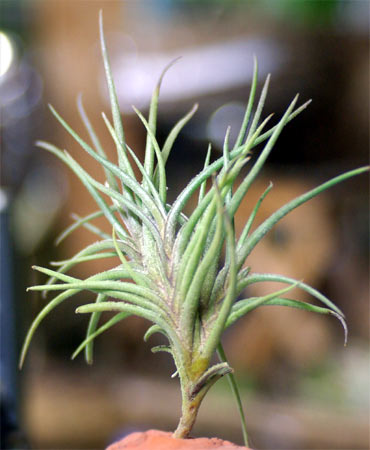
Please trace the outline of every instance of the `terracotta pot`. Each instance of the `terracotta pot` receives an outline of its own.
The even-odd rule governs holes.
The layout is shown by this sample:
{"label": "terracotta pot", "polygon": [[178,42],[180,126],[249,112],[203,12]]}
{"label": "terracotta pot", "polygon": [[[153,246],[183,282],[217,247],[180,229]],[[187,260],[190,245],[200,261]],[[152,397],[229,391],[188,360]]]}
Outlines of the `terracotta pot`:
{"label": "terracotta pot", "polygon": [[216,450],[249,450],[245,447],[238,446],[228,441],[226,441],[216,438],[200,438],[178,439],[173,438],[171,432],[166,432],[155,430],[149,430],[145,432],[134,432],[121,440],[109,446],[106,450],[205,450],[209,449]]}

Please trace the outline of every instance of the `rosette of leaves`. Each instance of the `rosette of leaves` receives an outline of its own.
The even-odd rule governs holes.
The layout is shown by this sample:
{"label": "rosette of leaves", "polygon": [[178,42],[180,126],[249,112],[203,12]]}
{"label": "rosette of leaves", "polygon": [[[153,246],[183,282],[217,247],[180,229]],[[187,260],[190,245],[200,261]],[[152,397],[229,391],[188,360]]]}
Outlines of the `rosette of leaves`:
{"label": "rosette of leaves", "polygon": [[[237,138],[232,148],[229,143],[229,129],[226,134],[222,154],[211,163],[211,149],[209,145],[203,170],[189,182],[171,206],[167,202],[166,164],[177,135],[197,110],[197,104],[174,126],[161,148],[156,138],[157,104],[163,73],[153,93],[148,120],[134,107],[147,132],[144,162],[140,161],[126,141],[103,33],[102,20],[100,16],[100,39],[112,111],[112,123],[103,112],[103,118],[117,150],[117,164],[109,161],[79,99],[78,107],[91,141],[87,142],[77,135],[67,122],[50,106],[51,111],[60,123],[80,145],[83,150],[100,164],[106,176],[105,184],[98,182],[68,153],[47,142],[39,141],[38,146],[56,155],[78,176],[98,205],[98,210],[85,217],[75,216],[75,222],[59,237],[59,243],[78,227],[84,227],[96,235],[98,240],[60,264],[57,269],[33,267],[50,277],[45,284],[28,288],[44,292],[61,291],[41,311],[34,320],[25,339],[20,360],[21,367],[33,336],[43,319],[59,305],[81,291],[90,291],[94,302],[77,307],[76,313],[91,314],[85,338],[72,357],[84,350],[87,363],[92,363],[93,339],[117,323],[134,315],[147,319],[150,325],[144,337],[146,342],[153,333],[160,333],[166,338],[166,345],[151,348],[153,352],[166,351],[173,357],[182,392],[182,414],[174,436],[185,439],[192,429],[201,402],[210,387],[222,376],[228,376],[238,404],[245,443],[247,439],[244,417],[236,384],[221,344],[221,335],[241,317],[259,307],[279,305],[335,316],[347,332],[343,314],[327,297],[306,284],[281,275],[254,273],[246,265],[250,253],[276,223],[296,208],[337,183],[368,170],[364,167],[342,174],[294,199],[278,210],[256,227],[252,227],[261,202],[271,189],[272,184],[262,194],[239,237],[235,235],[233,220],[236,212],[286,124],[306,108],[308,102],[296,108],[298,96],[294,98],[277,124],[266,130],[270,117],[260,120],[269,84],[268,75],[255,106],[258,73],[256,60],[246,113]],[[66,274],[73,266],[101,258],[113,258],[116,262],[115,267],[82,280]],[[243,297],[244,290],[252,284],[267,281],[281,282],[286,287],[263,297]],[[303,289],[319,302],[321,306],[285,298],[285,294],[295,287]],[[237,188],[233,184],[244,167],[248,166],[254,147],[263,143],[262,149]],[[94,224],[94,219],[105,216],[113,229],[109,236]],[[198,195],[197,205],[188,218],[182,211],[193,195]],[[101,315],[105,312],[114,312],[114,316],[100,325]],[[220,362],[213,362],[216,351]]]}

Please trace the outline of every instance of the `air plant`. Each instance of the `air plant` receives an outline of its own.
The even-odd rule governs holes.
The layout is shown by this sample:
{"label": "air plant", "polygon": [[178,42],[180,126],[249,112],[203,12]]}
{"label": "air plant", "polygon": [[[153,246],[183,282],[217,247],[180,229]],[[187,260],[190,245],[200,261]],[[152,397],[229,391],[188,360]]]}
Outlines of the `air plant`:
{"label": "air plant", "polygon": [[[61,291],[41,311],[34,320],[25,339],[20,360],[22,366],[33,335],[43,319],[59,305],[81,291],[90,291],[95,301],[76,308],[76,313],[90,315],[85,339],[73,354],[73,358],[84,350],[87,363],[92,363],[94,339],[109,328],[133,315],[146,319],[151,323],[144,336],[145,342],[155,333],[162,333],[167,344],[152,348],[153,352],[165,351],[172,355],[180,382],[182,398],[182,414],[174,437],[187,438],[194,424],[200,404],[211,386],[221,377],[228,376],[241,418],[244,441],[247,446],[245,419],[232,369],[227,361],[221,342],[222,333],[238,320],[258,307],[280,305],[334,316],[343,324],[346,340],[347,330],[342,311],[325,296],[303,282],[281,275],[254,273],[245,264],[254,248],[276,223],[296,208],[327,189],[369,169],[365,167],[344,173],[290,201],[253,229],[253,224],[261,203],[271,189],[272,184],[262,194],[239,237],[235,235],[234,218],[239,206],[261,169],[285,125],[305,109],[310,101],[296,108],[298,96],[294,98],[276,125],[266,130],[270,117],[260,120],[269,85],[269,75],[265,81],[253,115],[254,102],[257,87],[258,67],[255,59],[252,84],[243,122],[234,145],[230,147],[228,130],[225,137],[222,154],[211,163],[211,146],[208,147],[204,168],[186,186],[170,206],[167,202],[166,163],[177,136],[196,111],[197,104],[174,126],[161,148],[156,138],[157,109],[160,87],[166,68],[153,92],[148,120],[134,107],[146,130],[145,161],[140,161],[126,141],[103,33],[102,20],[100,15],[100,40],[111,105],[113,124],[103,112],[103,118],[117,150],[117,165],[109,161],[79,99],[78,107],[92,144],[82,139],[51,105],[50,110],[59,122],[87,153],[101,165],[106,177],[105,185],[96,181],[70,154],[47,142],[38,141],[37,145],[57,156],[78,176],[98,205],[98,210],[85,217],[75,216],[75,222],[59,237],[59,243],[78,227],[84,227],[98,236],[98,240],[84,248],[68,260],[61,263],[57,270],[35,266],[36,270],[50,277],[45,284],[28,288],[34,291]],[[82,280],[66,274],[77,264],[101,258],[114,258],[117,266]],[[282,282],[285,288],[261,297],[243,297],[244,290],[252,284],[267,281]],[[322,306],[286,298],[285,294],[297,286],[320,302]],[[250,161],[254,147],[263,143],[263,147],[238,187],[234,187],[235,181]],[[105,233],[92,222],[101,215],[106,218],[112,229],[111,235]],[[194,194],[198,197],[197,205],[189,216],[184,215],[185,205]],[[101,314],[114,311],[113,317],[100,325]],[[218,353],[219,362],[214,362],[214,353]]]}

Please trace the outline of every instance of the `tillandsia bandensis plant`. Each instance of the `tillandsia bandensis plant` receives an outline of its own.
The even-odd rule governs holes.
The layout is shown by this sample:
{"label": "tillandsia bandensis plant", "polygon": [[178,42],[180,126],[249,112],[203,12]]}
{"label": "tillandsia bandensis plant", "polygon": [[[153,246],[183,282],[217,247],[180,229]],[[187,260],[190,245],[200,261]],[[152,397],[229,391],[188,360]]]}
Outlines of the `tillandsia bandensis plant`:
{"label": "tillandsia bandensis plant", "polygon": [[[80,251],[69,260],[59,263],[57,270],[40,267],[33,268],[50,277],[45,284],[28,288],[39,291],[61,291],[41,311],[32,323],[25,340],[20,360],[22,366],[33,335],[44,318],[65,300],[82,291],[89,291],[96,301],[76,308],[77,313],[90,314],[86,338],[74,353],[73,358],[84,350],[87,363],[92,363],[94,338],[117,323],[133,315],[146,319],[151,323],[144,337],[145,342],[155,333],[161,333],[166,339],[166,345],[153,347],[152,352],[165,351],[173,357],[182,392],[182,415],[174,435],[178,438],[188,438],[204,395],[220,377],[228,376],[241,416],[244,439],[247,446],[247,435],[242,407],[232,370],[227,361],[221,342],[222,333],[240,318],[260,306],[282,305],[337,317],[347,332],[343,313],[325,296],[305,283],[281,275],[254,273],[245,264],[254,248],[276,223],[293,210],[330,187],[369,169],[364,167],[337,176],[287,203],[256,227],[252,227],[261,202],[271,189],[272,184],[262,194],[239,237],[235,236],[234,221],[235,213],[261,169],[285,125],[305,109],[309,101],[296,108],[298,96],[294,98],[277,124],[266,130],[270,117],[260,120],[269,85],[268,75],[255,108],[254,103],[257,87],[257,64],[255,60],[249,99],[238,137],[231,148],[227,129],[222,154],[211,163],[211,145],[208,149],[203,170],[189,182],[171,205],[167,203],[166,163],[177,136],[196,111],[197,104],[176,124],[161,148],[156,138],[157,105],[163,73],[154,90],[147,119],[134,107],[147,132],[144,162],[140,161],[126,141],[103,33],[102,18],[100,14],[100,40],[111,105],[113,124],[103,112],[103,118],[117,150],[118,164],[109,162],[79,98],[78,107],[92,144],[82,139],[50,105],[51,112],[88,155],[98,161],[105,173],[106,184],[99,183],[68,153],[47,142],[39,141],[38,146],[54,154],[75,172],[98,205],[98,210],[83,218],[75,216],[75,222],[58,238],[59,243],[78,227],[83,227],[98,236],[98,240]],[[68,270],[79,264],[102,258],[114,258],[115,267],[82,280],[67,275]],[[268,281],[281,282],[286,287],[268,295],[243,298],[242,294],[250,284]],[[296,287],[303,289],[323,305],[319,306],[286,298],[284,294]],[[254,147],[263,143],[262,149],[237,188],[233,184],[251,158]],[[112,227],[112,235],[105,233],[92,222],[103,215]],[[196,207],[188,217],[183,212],[188,200],[195,195],[199,198]],[[103,324],[99,324],[102,312],[116,313]],[[214,362],[214,353],[218,353],[219,362]]]}

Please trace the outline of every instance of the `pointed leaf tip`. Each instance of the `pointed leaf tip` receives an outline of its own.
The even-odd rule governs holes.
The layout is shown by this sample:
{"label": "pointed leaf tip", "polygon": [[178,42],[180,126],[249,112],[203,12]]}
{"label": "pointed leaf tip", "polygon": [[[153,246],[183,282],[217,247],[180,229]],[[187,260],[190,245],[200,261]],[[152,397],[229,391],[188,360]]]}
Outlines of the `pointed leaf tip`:
{"label": "pointed leaf tip", "polygon": [[156,85],[156,89],[160,89],[161,84],[165,75],[170,68],[180,59],[183,57],[180,55],[171,60],[164,68],[162,71],[160,76]]}
{"label": "pointed leaf tip", "polygon": [[348,341],[348,329],[344,316],[341,315],[333,311],[331,311],[331,314],[335,316],[341,323],[344,331],[344,345],[346,348]]}

